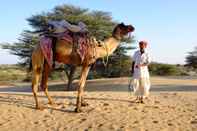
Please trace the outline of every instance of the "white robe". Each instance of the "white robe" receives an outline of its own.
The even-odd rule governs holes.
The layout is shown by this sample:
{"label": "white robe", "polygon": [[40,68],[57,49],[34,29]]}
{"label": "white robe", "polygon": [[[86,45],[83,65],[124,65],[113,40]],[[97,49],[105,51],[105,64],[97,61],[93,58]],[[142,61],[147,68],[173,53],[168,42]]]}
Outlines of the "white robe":
{"label": "white robe", "polygon": [[137,65],[146,64],[146,65],[150,64],[151,60],[149,54],[145,51],[141,56],[141,52],[139,50],[134,53],[133,60],[135,63],[134,67],[133,82],[134,95],[139,96],[148,96],[149,94],[150,84],[151,86],[149,76],[148,66],[144,66],[136,68]]}

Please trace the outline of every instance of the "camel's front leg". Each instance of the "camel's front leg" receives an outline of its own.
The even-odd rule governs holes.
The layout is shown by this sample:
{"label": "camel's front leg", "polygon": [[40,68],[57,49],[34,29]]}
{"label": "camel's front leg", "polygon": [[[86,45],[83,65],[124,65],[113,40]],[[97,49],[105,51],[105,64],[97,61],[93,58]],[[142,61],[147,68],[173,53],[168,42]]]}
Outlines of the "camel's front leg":
{"label": "camel's front leg", "polygon": [[33,72],[32,83],[32,90],[36,104],[36,109],[44,110],[42,109],[44,109],[43,106],[40,105],[38,101],[37,93],[38,91],[39,81],[41,73],[41,68],[33,68]]}
{"label": "camel's front leg", "polygon": [[81,102],[81,106],[88,106],[89,105],[84,99],[83,95],[82,94]]}
{"label": "camel's front leg", "polygon": [[78,89],[77,102],[77,106],[75,110],[77,112],[81,112],[82,99],[84,88],[86,81],[87,76],[90,68],[89,66],[83,66],[81,74],[81,77],[79,83]]}

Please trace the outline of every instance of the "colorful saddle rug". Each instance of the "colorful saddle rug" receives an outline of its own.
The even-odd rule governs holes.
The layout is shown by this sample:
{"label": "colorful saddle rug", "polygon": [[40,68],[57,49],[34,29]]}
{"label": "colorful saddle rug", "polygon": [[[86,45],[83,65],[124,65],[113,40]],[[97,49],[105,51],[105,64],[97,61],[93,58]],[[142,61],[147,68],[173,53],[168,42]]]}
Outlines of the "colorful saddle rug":
{"label": "colorful saddle rug", "polygon": [[[82,36],[84,35],[75,35],[71,36],[68,32],[66,32],[62,34],[57,34],[56,36],[58,39],[65,40],[67,43],[74,44],[75,41],[77,45],[77,46],[75,50],[76,50],[79,55],[81,59],[81,63],[82,63],[88,51],[88,49],[90,45],[89,39],[86,35]],[[52,43],[53,45],[52,40],[52,38],[47,36],[42,36],[40,39],[40,43],[39,43],[43,54],[47,62],[50,67],[51,68],[52,68],[53,60]]]}
{"label": "colorful saddle rug", "polygon": [[43,54],[45,59],[50,67],[51,69],[52,67],[53,59],[52,44],[52,39],[48,37],[44,36],[43,35],[40,39],[40,43],[39,43]]}

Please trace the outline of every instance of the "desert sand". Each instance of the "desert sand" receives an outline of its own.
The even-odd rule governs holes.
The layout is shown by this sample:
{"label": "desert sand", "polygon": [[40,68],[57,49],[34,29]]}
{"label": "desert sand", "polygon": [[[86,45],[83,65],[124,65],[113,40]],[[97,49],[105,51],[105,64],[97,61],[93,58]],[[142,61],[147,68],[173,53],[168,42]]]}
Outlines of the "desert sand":
{"label": "desert sand", "polygon": [[90,104],[87,106],[82,108],[84,112],[78,113],[73,112],[75,107],[76,99],[76,91],[65,91],[65,82],[50,82],[50,94],[58,105],[56,106],[51,106],[47,104],[47,100],[43,92],[39,92],[39,100],[45,105],[46,109],[42,111],[34,109],[34,101],[29,83],[25,84],[10,84],[0,83],[0,131],[73,131],[77,130],[82,131],[139,131],[197,131],[197,79],[177,78],[152,77],[151,81],[152,83],[150,98],[146,99],[144,104],[139,103],[135,103],[133,94],[128,92],[128,78],[103,79],[99,80],[91,80],[87,82],[87,85],[85,95],[86,101]]}

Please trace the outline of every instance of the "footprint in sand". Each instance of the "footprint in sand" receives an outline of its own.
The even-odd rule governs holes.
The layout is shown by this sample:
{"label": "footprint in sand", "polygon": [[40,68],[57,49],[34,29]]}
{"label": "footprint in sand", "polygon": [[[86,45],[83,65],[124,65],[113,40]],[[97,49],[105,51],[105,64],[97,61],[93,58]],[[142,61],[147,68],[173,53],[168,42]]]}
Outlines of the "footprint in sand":
{"label": "footprint in sand", "polygon": [[122,129],[126,127],[124,126],[119,127]]}
{"label": "footprint in sand", "polygon": [[47,119],[45,119],[41,121],[45,123],[46,121],[47,123]]}
{"label": "footprint in sand", "polygon": [[197,124],[197,120],[193,120],[189,123],[193,124]]}
{"label": "footprint in sand", "polygon": [[188,110],[189,112],[193,112],[195,110],[189,109]]}
{"label": "footprint in sand", "polygon": [[105,106],[104,110],[108,110],[107,106],[106,108]]}
{"label": "footprint in sand", "polygon": [[140,112],[147,113],[147,111],[145,110],[143,110]]}
{"label": "footprint in sand", "polygon": [[34,122],[34,124],[39,124],[39,121],[35,121],[37,122]]}
{"label": "footprint in sand", "polygon": [[45,118],[49,118],[52,117],[48,114],[44,115]]}
{"label": "footprint in sand", "polygon": [[153,106],[153,108],[158,109],[159,109],[159,106]]}
{"label": "footprint in sand", "polygon": [[109,103],[104,103],[103,106],[109,106]]}
{"label": "footprint in sand", "polygon": [[103,125],[104,124],[99,124],[98,127],[102,127]]}
{"label": "footprint in sand", "polygon": [[192,104],[188,103],[184,105],[188,106],[194,106]]}
{"label": "footprint in sand", "polygon": [[154,120],[153,123],[157,124],[159,122],[156,120]]}
{"label": "footprint in sand", "polygon": [[154,102],[155,104],[159,104],[161,102],[156,100]]}
{"label": "footprint in sand", "polygon": [[167,98],[169,97],[165,95],[162,97]]}
{"label": "footprint in sand", "polygon": [[135,110],[138,110],[138,108],[136,107],[132,108]]}
{"label": "footprint in sand", "polygon": [[192,116],[193,119],[197,120],[197,116]]}
{"label": "footprint in sand", "polygon": [[133,124],[138,124],[140,122],[136,120],[136,121],[133,122]]}
{"label": "footprint in sand", "polygon": [[82,118],[80,121],[80,123],[81,123],[87,120],[86,118]]}
{"label": "footprint in sand", "polygon": [[133,102],[132,104],[128,104],[128,107],[133,107],[134,106]]}
{"label": "footprint in sand", "polygon": [[173,93],[172,95],[177,95],[177,93]]}

